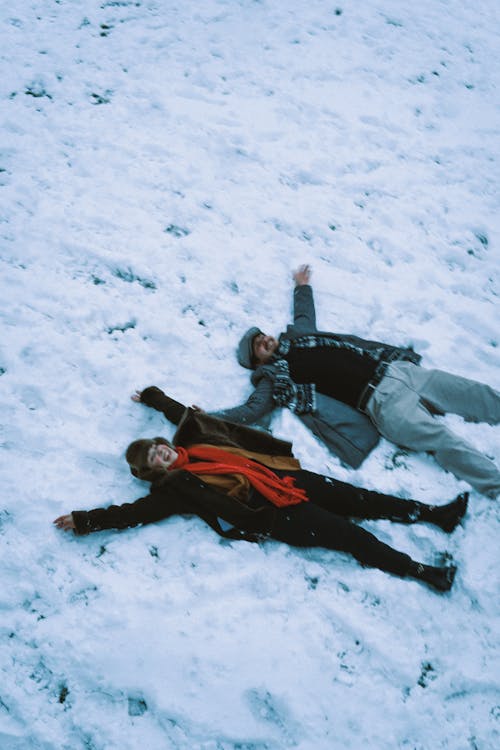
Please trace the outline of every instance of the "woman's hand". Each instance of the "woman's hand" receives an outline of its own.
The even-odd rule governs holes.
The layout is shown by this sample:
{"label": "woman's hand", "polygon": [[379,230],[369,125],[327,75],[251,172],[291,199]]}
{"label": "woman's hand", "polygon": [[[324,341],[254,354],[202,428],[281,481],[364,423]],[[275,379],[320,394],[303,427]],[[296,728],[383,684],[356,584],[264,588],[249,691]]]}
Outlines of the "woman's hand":
{"label": "woman's hand", "polygon": [[67,515],[63,515],[55,519],[53,523],[57,526],[56,527],[65,531],[74,530],[76,529],[73,518],[72,513]]}
{"label": "woman's hand", "polygon": [[134,402],[141,403],[142,391],[136,390],[134,394],[131,396],[131,400],[133,400]]}

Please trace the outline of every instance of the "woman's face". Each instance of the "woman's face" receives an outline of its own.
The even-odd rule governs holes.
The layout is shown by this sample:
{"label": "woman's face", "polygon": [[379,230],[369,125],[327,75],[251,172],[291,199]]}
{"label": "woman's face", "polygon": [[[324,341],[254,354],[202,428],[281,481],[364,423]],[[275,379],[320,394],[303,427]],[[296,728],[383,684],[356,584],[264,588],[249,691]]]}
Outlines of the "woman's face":
{"label": "woman's face", "polygon": [[149,449],[147,457],[147,463],[149,468],[154,469],[168,470],[178,457],[178,453],[171,447],[161,443],[159,444],[155,444]]}

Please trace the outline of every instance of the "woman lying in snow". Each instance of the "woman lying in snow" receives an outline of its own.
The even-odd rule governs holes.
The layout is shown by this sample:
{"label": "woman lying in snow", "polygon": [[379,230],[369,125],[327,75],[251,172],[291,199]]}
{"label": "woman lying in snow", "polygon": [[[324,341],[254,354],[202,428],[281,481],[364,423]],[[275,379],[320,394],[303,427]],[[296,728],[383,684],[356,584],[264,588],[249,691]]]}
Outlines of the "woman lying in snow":
{"label": "woman lying in snow", "polygon": [[148,396],[163,398],[164,412],[176,416],[183,414],[172,443],[162,438],[136,440],[128,448],[125,456],[135,477],[151,482],[150,494],[131,503],[86,511],[79,510],[59,517],[54,522],[58,528],[81,535],[109,528],[121,529],[160,520],[176,514],[197,515],[223,537],[257,542],[269,538],[300,547],[321,547],[350,553],[363,565],[375,567],[402,577],[416,578],[440,591],[448,591],[452,587],[456,566],[434,567],[415,562],[407,555],[392,548],[349,519],[387,519],[403,523],[425,522],[433,524],[450,533],[460,521],[467,509],[468,493],[464,493],[446,506],[434,506],[362,489],[301,469],[299,461],[293,457],[290,443],[277,439],[264,432],[231,423],[181,405],[153,387],[137,394],[134,400],[148,401]]}

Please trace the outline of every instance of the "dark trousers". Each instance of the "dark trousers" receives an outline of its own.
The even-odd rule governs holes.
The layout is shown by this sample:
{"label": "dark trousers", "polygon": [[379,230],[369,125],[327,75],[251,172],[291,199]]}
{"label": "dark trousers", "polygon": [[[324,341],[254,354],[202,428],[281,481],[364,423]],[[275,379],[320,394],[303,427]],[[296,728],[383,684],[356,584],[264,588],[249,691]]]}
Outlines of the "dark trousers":
{"label": "dark trousers", "polygon": [[294,472],[274,471],[280,476],[293,475],[296,486],[305,489],[310,501],[282,509],[276,514],[276,521],[271,537],[297,547],[322,547],[352,554],[361,564],[390,572],[403,577],[408,573],[411,558],[377,539],[374,535],[352,522],[351,517],[362,519],[388,519],[404,523],[413,523],[418,517],[419,503],[363,489],[308,471],[302,470]]}

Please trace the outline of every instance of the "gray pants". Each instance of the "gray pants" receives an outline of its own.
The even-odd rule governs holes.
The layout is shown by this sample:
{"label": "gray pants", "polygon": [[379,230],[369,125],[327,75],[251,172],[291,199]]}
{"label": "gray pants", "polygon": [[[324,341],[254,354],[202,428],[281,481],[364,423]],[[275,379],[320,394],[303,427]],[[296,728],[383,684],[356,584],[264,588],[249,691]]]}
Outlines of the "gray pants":
{"label": "gray pants", "polygon": [[393,443],[418,451],[427,451],[433,453],[438,463],[459,478],[463,479],[480,492],[491,497],[496,497],[500,492],[500,472],[493,462],[451,431],[440,419],[436,419],[431,412],[454,413],[474,422],[500,423],[500,393],[486,385],[438,370],[427,370],[408,362],[396,362],[391,364],[367,404],[366,411],[381,434]]}

